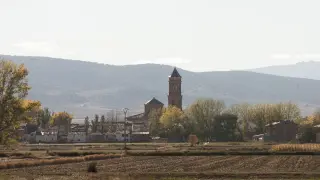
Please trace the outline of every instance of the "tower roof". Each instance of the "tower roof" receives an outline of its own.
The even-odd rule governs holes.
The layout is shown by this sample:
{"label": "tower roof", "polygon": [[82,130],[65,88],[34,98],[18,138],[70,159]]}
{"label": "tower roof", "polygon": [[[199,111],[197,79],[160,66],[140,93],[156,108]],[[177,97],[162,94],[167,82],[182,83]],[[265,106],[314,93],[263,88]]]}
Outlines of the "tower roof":
{"label": "tower roof", "polygon": [[175,66],[173,71],[174,72],[172,72],[170,77],[181,77],[179,73],[176,68]]}
{"label": "tower roof", "polygon": [[158,100],[154,97],[153,98],[145,103],[145,105],[150,104],[158,104],[163,105],[163,103]]}

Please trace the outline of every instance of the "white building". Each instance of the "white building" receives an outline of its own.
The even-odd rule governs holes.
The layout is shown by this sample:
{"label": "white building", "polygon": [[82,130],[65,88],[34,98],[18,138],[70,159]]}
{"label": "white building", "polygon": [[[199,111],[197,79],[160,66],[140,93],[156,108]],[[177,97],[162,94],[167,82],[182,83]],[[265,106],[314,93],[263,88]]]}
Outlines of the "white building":
{"label": "white building", "polygon": [[72,133],[68,133],[67,140],[68,142],[73,143],[77,143],[75,142],[80,143],[80,142],[82,143],[87,141],[87,137],[85,132],[70,132]]}
{"label": "white building", "polygon": [[56,132],[50,132],[36,131],[38,132],[34,132],[30,134],[29,138],[29,142],[42,143],[53,143],[57,142],[57,137],[58,137]]}

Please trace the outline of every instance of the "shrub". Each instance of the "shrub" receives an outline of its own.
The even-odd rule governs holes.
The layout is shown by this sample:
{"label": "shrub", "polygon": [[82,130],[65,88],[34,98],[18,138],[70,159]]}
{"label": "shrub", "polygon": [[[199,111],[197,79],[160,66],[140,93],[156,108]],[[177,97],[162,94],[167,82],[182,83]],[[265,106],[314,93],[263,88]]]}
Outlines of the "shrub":
{"label": "shrub", "polygon": [[92,162],[88,164],[87,172],[92,172],[96,173],[97,171],[97,163],[96,162]]}
{"label": "shrub", "polygon": [[191,146],[195,146],[198,142],[198,139],[196,135],[190,134],[188,140]]}
{"label": "shrub", "polygon": [[279,152],[320,152],[320,144],[280,144],[278,145],[273,145],[271,148],[272,151]]}

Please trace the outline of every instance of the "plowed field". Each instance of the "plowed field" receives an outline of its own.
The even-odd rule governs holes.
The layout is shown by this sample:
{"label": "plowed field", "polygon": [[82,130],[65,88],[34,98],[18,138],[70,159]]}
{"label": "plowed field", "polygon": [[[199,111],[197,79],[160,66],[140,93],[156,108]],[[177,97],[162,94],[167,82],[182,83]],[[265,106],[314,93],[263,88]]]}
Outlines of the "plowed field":
{"label": "plowed field", "polygon": [[[195,172],[208,173],[212,173],[212,179],[214,179],[214,173],[224,173],[227,179],[229,174],[233,176],[238,173],[256,174],[252,176],[259,178],[259,174],[263,174],[263,179],[269,173],[280,173],[284,174],[283,177],[292,178],[297,178],[290,173],[315,173],[320,172],[320,156],[209,156],[211,157],[199,156],[179,157],[124,157],[122,158],[98,161],[98,173],[94,175],[89,175],[86,171],[88,162],[81,163],[34,167],[19,169],[0,170],[1,175],[10,175],[10,177],[28,177],[28,179],[43,177],[58,179],[70,179],[77,178],[78,180],[83,179],[99,179],[107,174],[122,172],[136,173],[141,174],[146,173],[163,172],[190,173]],[[274,174],[270,180],[275,178]]]}

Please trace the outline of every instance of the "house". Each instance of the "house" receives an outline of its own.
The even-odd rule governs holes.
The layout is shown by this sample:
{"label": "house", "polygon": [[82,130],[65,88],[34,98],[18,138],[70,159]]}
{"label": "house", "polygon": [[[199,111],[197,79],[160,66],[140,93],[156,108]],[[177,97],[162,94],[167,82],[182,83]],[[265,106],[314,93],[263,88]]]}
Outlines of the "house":
{"label": "house", "polygon": [[316,136],[315,140],[316,138],[316,143],[320,143],[320,124],[318,125],[313,126],[313,128]]}
{"label": "house", "polygon": [[270,137],[270,141],[281,142],[287,142],[291,141],[296,140],[296,136],[298,132],[298,125],[292,121],[290,120],[282,120],[280,121],[271,123],[266,125],[265,128],[266,135]]}
{"label": "house", "polygon": [[29,142],[32,143],[55,143],[57,142],[57,138],[58,138],[57,132],[52,132],[44,131],[39,128],[36,131],[31,133],[30,135]]}
{"label": "house", "polygon": [[149,123],[148,121],[149,117],[149,113],[153,110],[158,110],[163,108],[164,104],[158,100],[154,97],[151,100],[147,101],[144,105],[144,112],[127,117],[127,120],[132,122],[133,126],[134,126],[133,128],[138,130],[139,131],[149,131]]}

